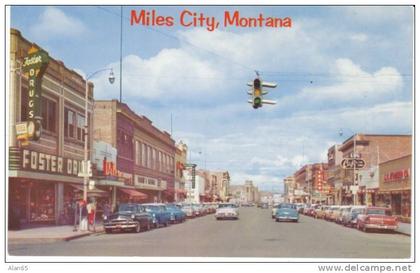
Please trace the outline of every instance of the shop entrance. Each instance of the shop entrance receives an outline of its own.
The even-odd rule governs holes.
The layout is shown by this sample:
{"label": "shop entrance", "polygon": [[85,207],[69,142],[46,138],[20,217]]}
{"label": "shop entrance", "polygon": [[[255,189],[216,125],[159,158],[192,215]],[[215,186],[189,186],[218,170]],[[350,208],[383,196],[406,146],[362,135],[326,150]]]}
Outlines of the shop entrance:
{"label": "shop entrance", "polygon": [[391,198],[391,202],[392,212],[394,215],[401,215],[401,194],[392,194]]}

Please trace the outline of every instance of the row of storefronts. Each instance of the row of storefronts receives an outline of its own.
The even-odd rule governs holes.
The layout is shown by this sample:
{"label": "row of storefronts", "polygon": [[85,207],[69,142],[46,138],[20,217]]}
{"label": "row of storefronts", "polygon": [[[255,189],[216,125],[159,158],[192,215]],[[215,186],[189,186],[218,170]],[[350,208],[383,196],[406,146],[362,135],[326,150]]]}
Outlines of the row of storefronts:
{"label": "row of storefronts", "polygon": [[[410,222],[411,216],[411,198],[412,194],[411,187],[413,179],[412,174],[412,139],[411,135],[386,135],[356,134],[342,143],[330,147],[328,151],[328,162],[305,165],[292,176],[288,177],[284,180],[286,199],[291,202],[306,203],[315,203],[337,205],[353,205],[386,206],[391,208],[394,215],[398,216],[402,221]],[[359,166],[346,166],[349,159],[356,159],[364,162]]]}
{"label": "row of storefronts", "polygon": [[[9,155],[8,186],[9,218],[22,224],[34,224],[41,223],[64,224],[73,222],[75,203],[83,198],[84,188],[84,164],[85,82],[82,76],[65,66],[62,62],[51,57],[37,45],[26,40],[18,30],[10,29],[10,63],[11,67],[9,101]],[[166,202],[181,201],[185,196],[183,172],[185,168],[187,149],[186,145],[177,146],[170,134],[155,127],[149,119],[132,111],[128,105],[115,100],[105,101],[94,101],[93,84],[88,83],[87,126],[88,155],[91,165],[87,192],[88,202],[96,202],[98,215],[102,213],[104,206],[108,203],[114,210],[119,203],[132,201],[145,202]],[[42,60],[42,66],[35,66],[40,52],[47,58]],[[25,66],[33,66],[29,71]]]}

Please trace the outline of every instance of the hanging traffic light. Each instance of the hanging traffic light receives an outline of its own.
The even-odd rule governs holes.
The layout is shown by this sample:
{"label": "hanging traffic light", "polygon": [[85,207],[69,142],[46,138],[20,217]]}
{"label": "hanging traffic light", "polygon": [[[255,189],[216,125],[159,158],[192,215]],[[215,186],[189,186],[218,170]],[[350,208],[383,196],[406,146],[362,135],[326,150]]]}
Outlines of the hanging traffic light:
{"label": "hanging traffic light", "polygon": [[261,94],[262,96],[261,87],[261,82],[259,78],[255,78],[253,84],[253,108],[256,109],[262,106],[262,101]]}
{"label": "hanging traffic light", "polygon": [[253,82],[249,82],[247,85],[253,88],[249,92],[248,90],[248,94],[252,96],[252,99],[248,100],[248,102],[252,104],[253,108],[256,109],[262,107],[263,104],[276,104],[276,101],[270,100],[264,100],[262,96],[268,94],[268,91],[264,91],[261,87],[274,88],[278,85],[276,83],[262,82],[260,78],[259,79],[259,75],[257,72],[257,78],[255,78]]}

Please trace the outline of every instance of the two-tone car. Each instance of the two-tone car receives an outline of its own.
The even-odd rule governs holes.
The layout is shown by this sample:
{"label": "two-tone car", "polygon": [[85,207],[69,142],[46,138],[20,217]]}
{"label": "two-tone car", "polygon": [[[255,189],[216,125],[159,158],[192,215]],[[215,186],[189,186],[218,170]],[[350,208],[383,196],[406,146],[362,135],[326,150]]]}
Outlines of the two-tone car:
{"label": "two-tone car", "polygon": [[167,226],[170,224],[171,220],[171,215],[164,204],[158,203],[146,203],[148,204],[143,204],[146,209],[147,212],[151,214],[152,218],[153,225],[158,228],[159,227],[163,225],[163,226]]}
{"label": "two-tone car", "polygon": [[365,231],[376,229],[374,230],[388,230],[395,231],[398,227],[398,219],[394,216],[392,216],[391,208],[381,207],[367,207],[358,215],[357,220],[357,229]]}
{"label": "two-tone car", "polygon": [[216,208],[215,216],[216,220],[227,219],[233,219],[238,220],[239,218],[239,214],[238,207],[236,204],[230,203],[220,203],[218,206],[217,210]]}
{"label": "two-tone car", "polygon": [[181,210],[185,213],[187,218],[194,218],[195,216],[195,212],[193,208],[192,204],[186,203],[181,205]]}
{"label": "two-tone car", "polygon": [[295,204],[285,203],[283,203],[278,206],[275,217],[276,222],[285,221],[289,221],[298,222],[299,220],[299,213]]}
{"label": "two-tone car", "polygon": [[105,215],[103,225],[106,233],[110,233],[114,231],[132,231],[139,232],[145,230],[149,230],[152,226],[152,216],[147,212],[145,207],[140,204],[130,203],[126,203],[118,205],[118,211],[107,217]]}

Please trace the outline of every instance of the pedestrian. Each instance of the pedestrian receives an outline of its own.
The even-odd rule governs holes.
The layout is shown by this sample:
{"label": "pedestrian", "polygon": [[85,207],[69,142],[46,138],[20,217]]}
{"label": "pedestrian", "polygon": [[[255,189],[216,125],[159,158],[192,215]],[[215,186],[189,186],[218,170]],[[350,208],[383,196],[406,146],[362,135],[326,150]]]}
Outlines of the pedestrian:
{"label": "pedestrian", "polygon": [[96,208],[96,204],[94,199],[91,199],[89,204],[87,206],[88,219],[88,223],[90,226],[94,225],[95,216]]}
{"label": "pedestrian", "polygon": [[105,203],[103,207],[103,217],[104,219],[109,217],[111,213],[111,208],[108,202],[109,201],[105,201]]}
{"label": "pedestrian", "polygon": [[80,211],[81,209],[80,216],[81,214],[80,228],[78,228],[82,231],[87,231],[88,229],[88,213],[86,201],[82,200],[80,203]]}

